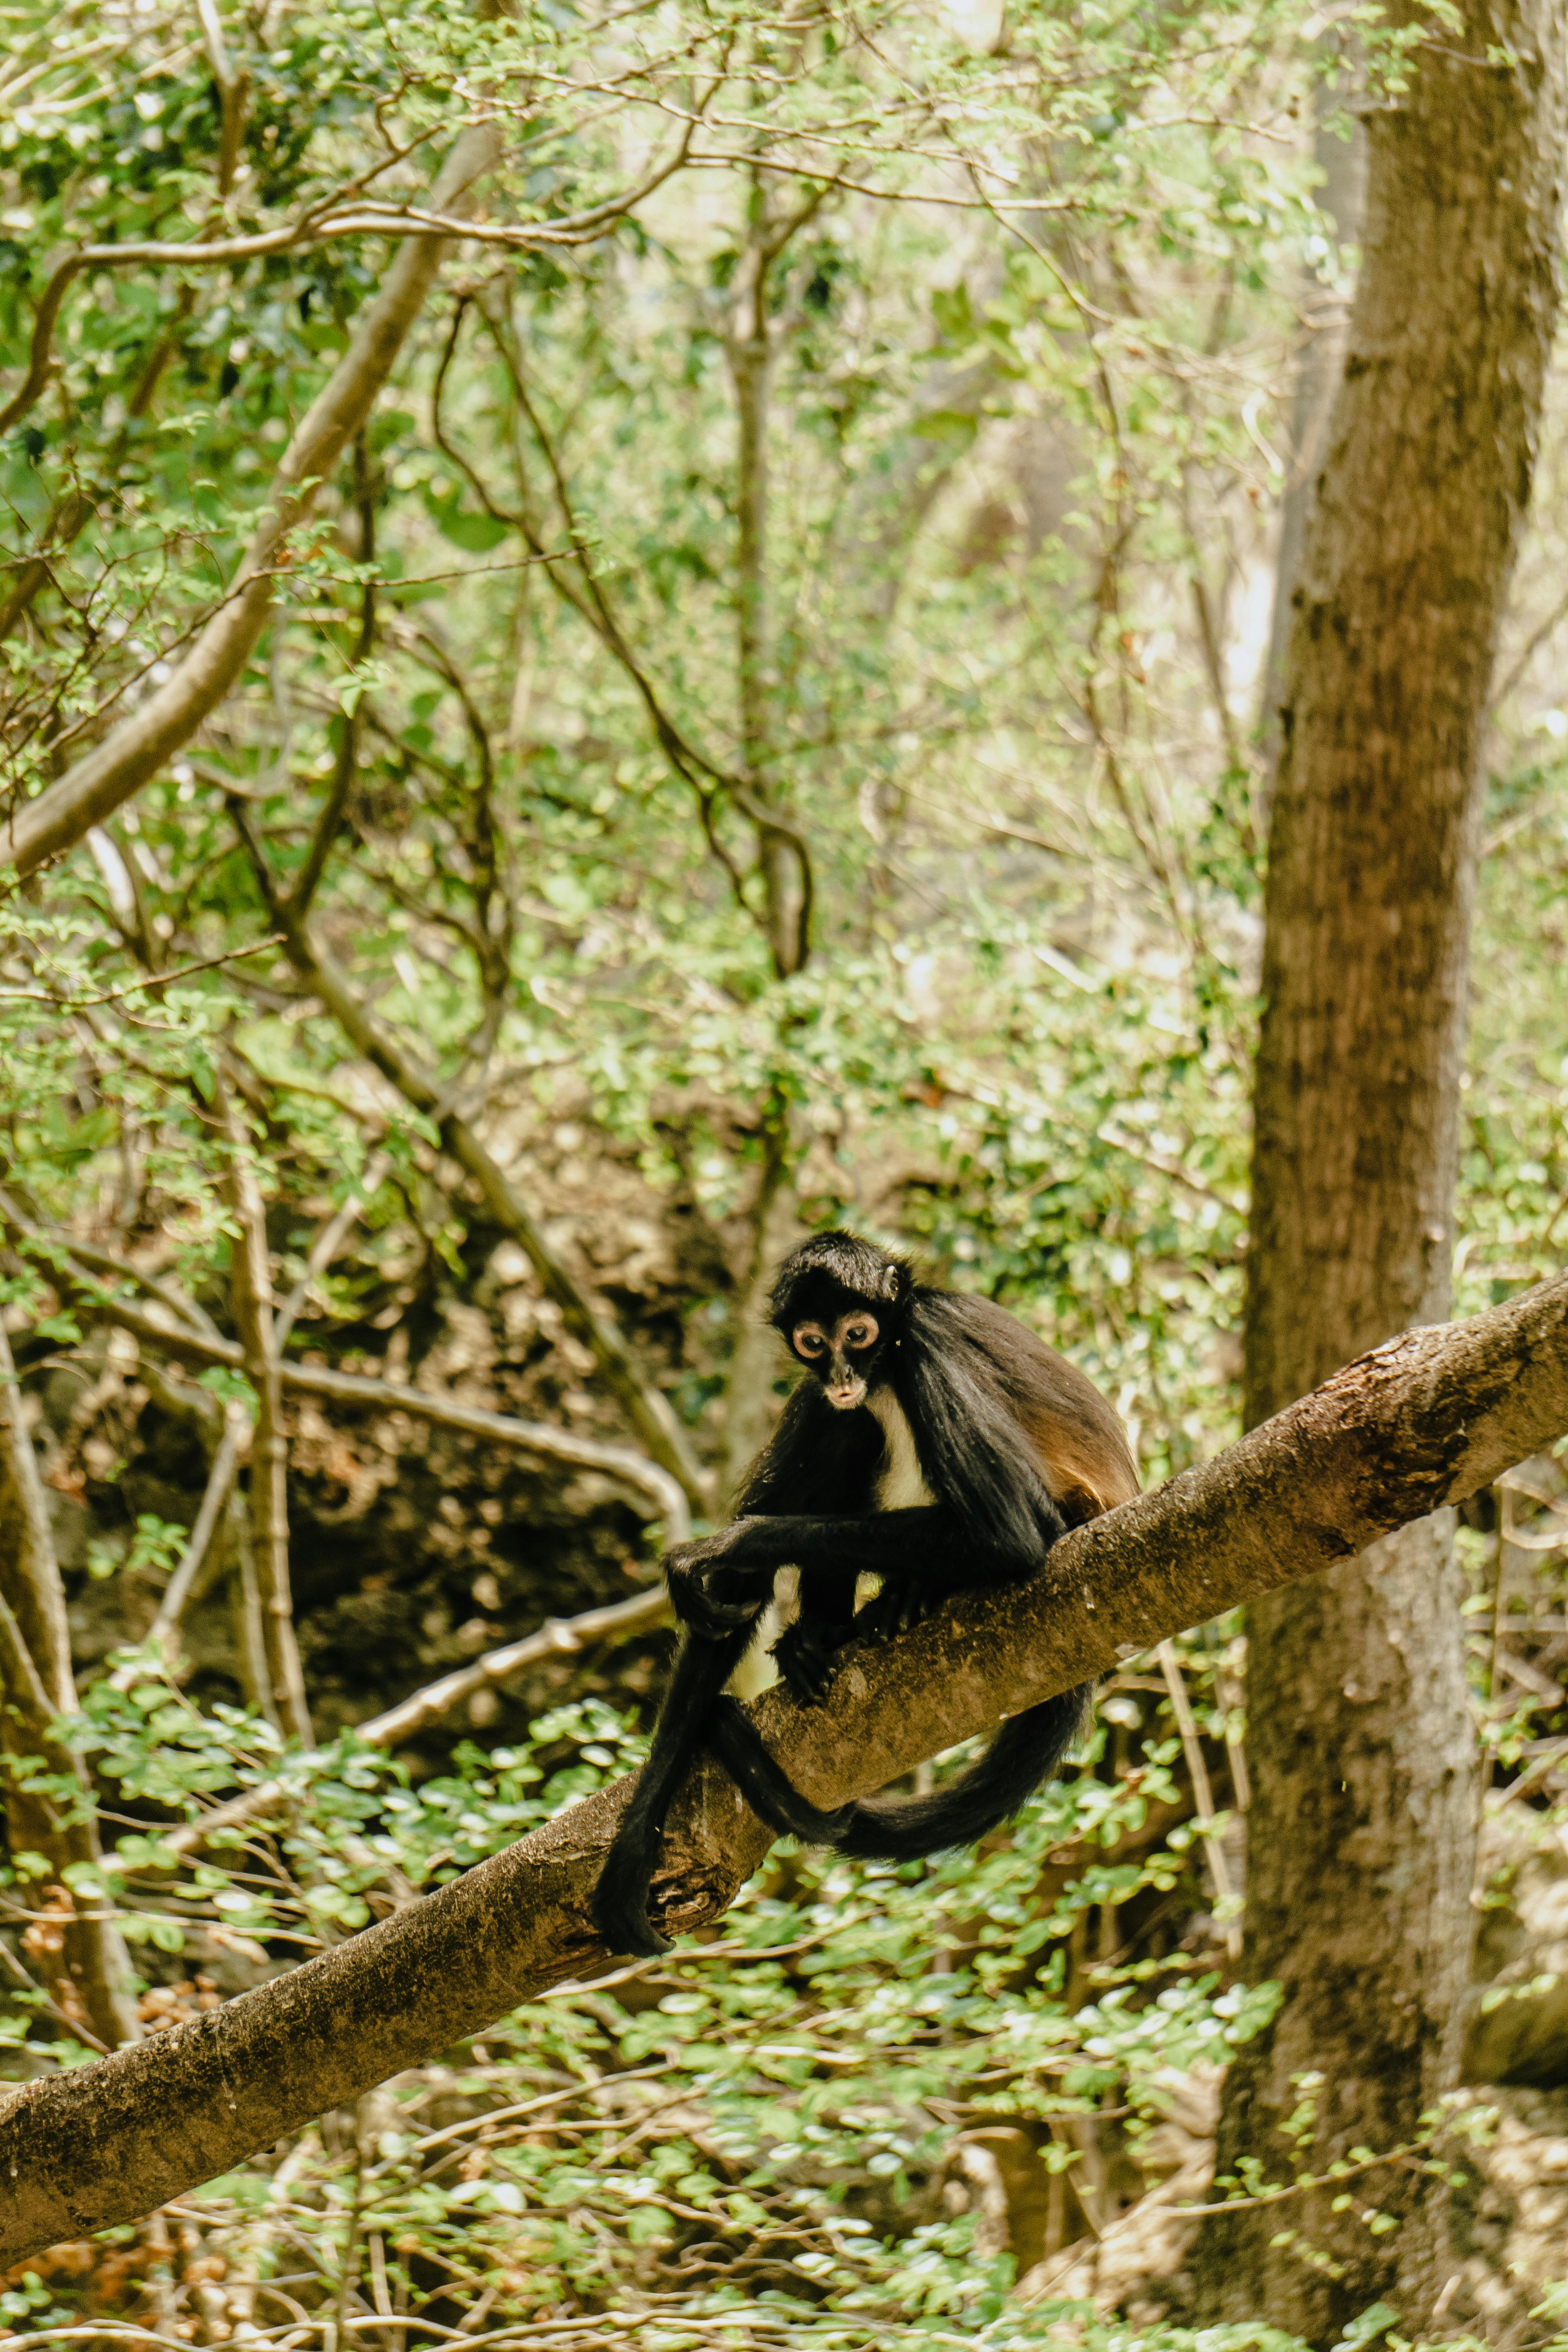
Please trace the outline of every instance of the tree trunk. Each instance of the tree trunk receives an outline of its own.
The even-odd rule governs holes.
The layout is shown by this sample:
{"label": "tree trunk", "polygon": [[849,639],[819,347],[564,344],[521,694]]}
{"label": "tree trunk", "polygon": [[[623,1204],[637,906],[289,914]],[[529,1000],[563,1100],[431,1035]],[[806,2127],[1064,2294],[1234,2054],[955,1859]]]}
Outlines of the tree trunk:
{"label": "tree trunk", "polygon": [[[1497,632],[1529,488],[1555,309],[1564,36],[1563,0],[1468,1],[1464,32],[1420,52],[1411,89],[1372,118],[1364,260],[1294,607],[1268,892],[1247,1329],[1247,1410],[1255,1423],[1300,1395],[1345,1355],[1447,1312],[1482,721]],[[1222,2113],[1219,2173],[1252,2158],[1275,2179],[1295,2168],[1278,2125],[1298,2106],[1301,2074],[1319,2077],[1311,2169],[1358,2144],[1395,2145],[1454,2079],[1470,1937],[1475,1795],[1455,1565],[1447,1521],[1406,1528],[1316,1584],[1271,1594],[1250,1612],[1248,1759],[1254,1788],[1245,1976],[1283,1983],[1280,2017],[1232,2066]],[[1203,2319],[1254,2317],[1321,2343],[1374,2300],[1391,2300],[1413,2331],[1443,2280],[1442,2200],[1413,2176],[1386,2176],[1378,2197],[1400,2226],[1373,2235],[1365,2198],[1335,2214],[1326,2198],[1208,2225],[1197,2250]]]}
{"label": "tree trunk", "polygon": [[[1314,482],[1322,461],[1331,415],[1343,365],[1348,321],[1337,290],[1318,270],[1309,270],[1302,284],[1300,309],[1302,338],[1290,413],[1290,466],[1281,509],[1269,635],[1260,701],[1259,733],[1267,774],[1272,782],[1280,751],[1280,706],[1286,692],[1294,594],[1300,576]],[[1358,122],[1347,137],[1331,125],[1332,114],[1343,106],[1342,93],[1320,81],[1315,91],[1314,160],[1322,174],[1317,203],[1333,225],[1336,243],[1342,247],[1360,239],[1365,196],[1366,144],[1364,129]]]}

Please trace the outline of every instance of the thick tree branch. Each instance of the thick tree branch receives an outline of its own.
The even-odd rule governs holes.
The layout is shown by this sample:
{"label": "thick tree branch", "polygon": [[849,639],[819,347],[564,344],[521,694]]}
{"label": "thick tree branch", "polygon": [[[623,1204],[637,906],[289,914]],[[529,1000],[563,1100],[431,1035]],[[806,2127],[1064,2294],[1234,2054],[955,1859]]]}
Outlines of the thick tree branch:
{"label": "thick tree branch", "polygon": [[[805,1793],[824,1806],[887,1783],[929,1755],[1232,1605],[1347,1559],[1391,1530],[1470,1494],[1568,1428],[1568,1276],[1463,1324],[1411,1331],[1363,1357],[1212,1462],[1068,1536],[1039,1577],[1016,1591],[971,1596],[892,1646],[847,1659],[824,1711],[802,1711],[776,1689],[756,1709],[760,1729]],[[586,1901],[630,1787],[625,1781],[585,1801],[464,1876],[278,1980],[100,2063],[26,2084],[0,2116],[0,2263],[139,2214],[220,2172],[318,2113],[445,2048],[556,1982],[592,1973],[607,1957],[591,1925]],[[695,1771],[672,1815],[656,1892],[666,1927],[686,1931],[717,1916],[765,1853],[769,1836],[716,1766]]]}

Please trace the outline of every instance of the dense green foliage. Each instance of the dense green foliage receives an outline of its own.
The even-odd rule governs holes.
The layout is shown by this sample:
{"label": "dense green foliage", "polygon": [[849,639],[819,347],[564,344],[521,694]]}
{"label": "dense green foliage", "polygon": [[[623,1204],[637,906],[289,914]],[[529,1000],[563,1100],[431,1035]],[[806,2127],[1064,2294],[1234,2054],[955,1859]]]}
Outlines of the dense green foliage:
{"label": "dense green foliage", "polygon": [[[172,1383],[153,1328],[125,1339],[161,1283],[174,1314],[226,1339],[243,1237],[235,1166],[255,1171],[279,1298],[306,1281],[292,1354],[416,1374],[452,1315],[492,1312],[505,1243],[441,1122],[455,1110],[525,1197],[551,1194],[550,1248],[632,1327],[704,1459],[756,1402],[743,1362],[748,1288],[775,1224],[842,1221],[921,1246],[946,1277],[1008,1303],[1073,1356],[1116,1402],[1152,1480],[1208,1454],[1233,1434],[1266,763],[1258,750],[1300,300],[1349,269],[1315,206],[1309,123],[1395,86],[1419,44],[1367,8],[557,6],[511,16],[331,3],[216,15],[92,0],[8,10],[0,46],[0,739],[7,810],[59,783],[222,606],[282,450],[383,282],[396,240],[363,212],[423,200],[455,127],[477,110],[504,125],[504,156],[315,518],[292,534],[268,626],[237,688],[144,788],[9,899],[0,934],[0,1297],[33,1407],[68,1372],[73,1404],[46,1447],[53,1487],[98,1513],[72,1604],[95,1582],[157,1590],[190,1517],[112,1509],[112,1491]],[[1202,1737],[1184,1748],[1164,1669],[1132,1661],[1081,1769],[981,1855],[899,1874],[779,1853],[720,1932],[675,1961],[569,1990],[193,2198],[173,2237],[63,2264],[0,2297],[27,2339],[136,2324],[205,2341],[1178,2347],[1180,2296],[1062,2304],[1064,2251],[1179,2169],[1169,2121],[1275,1999],[1234,1980],[1221,1832],[1233,1780],[1242,1650],[1233,1626],[1182,1644]],[[243,1663],[194,1696],[177,1656],[82,1659],[71,1741],[102,1801],[103,1866],[64,1869],[13,1838],[2,1871],[18,1983],[3,2030],[29,2063],[80,2062],[83,2021],[48,1990],[58,1885],[113,1906],[163,2024],[470,1864],[601,1780],[636,1737],[598,1698],[542,1719],[527,1745],[457,1745],[440,1769],[353,1744],[289,1751]],[[1551,499],[1528,554],[1499,698],[1457,1283],[1462,1310],[1562,1265],[1568,1246],[1568,719],[1550,698],[1561,549]],[[1551,1672],[1500,1668],[1563,1615],[1553,1556],[1506,1594],[1478,1530],[1476,1695],[1501,1771],[1563,1727]],[[985,2251],[987,2131],[1027,2148],[1049,2257],[1026,2307],[1014,2251]],[[626,1422],[557,1323],[529,1362],[562,1425],[626,1440]],[[289,1801],[195,1860],[159,1839],[214,1800],[283,1771]],[[36,317],[61,258],[90,245],[24,401]],[[429,1083],[399,1092],[365,1046],[367,1008]],[[83,1801],[60,1767],[23,1753],[10,1776],[59,1809]],[[199,1388],[247,1414],[253,1387],[232,1367]],[[337,1003],[299,953],[299,927],[343,975]],[[1221,1830],[1198,1820],[1194,1750],[1215,1779]]]}

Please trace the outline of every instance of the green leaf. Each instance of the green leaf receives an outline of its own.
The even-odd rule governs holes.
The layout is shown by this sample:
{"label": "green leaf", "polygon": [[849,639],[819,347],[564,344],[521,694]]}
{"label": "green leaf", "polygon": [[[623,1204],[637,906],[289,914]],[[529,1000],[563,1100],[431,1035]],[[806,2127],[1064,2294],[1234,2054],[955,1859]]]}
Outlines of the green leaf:
{"label": "green leaf", "polygon": [[975,416],[958,410],[938,409],[922,415],[914,429],[918,439],[933,441],[957,454],[968,448],[975,438],[978,431],[978,421]]}
{"label": "green leaf", "polygon": [[456,499],[441,504],[426,498],[426,508],[442,533],[453,545],[467,553],[484,553],[493,549],[509,536],[510,526],[483,512],[466,511]]}
{"label": "green leaf", "polygon": [[962,281],[952,289],[939,289],[932,295],[931,305],[932,315],[942,336],[948,342],[959,345],[973,341],[975,332],[975,323],[966,284]]}

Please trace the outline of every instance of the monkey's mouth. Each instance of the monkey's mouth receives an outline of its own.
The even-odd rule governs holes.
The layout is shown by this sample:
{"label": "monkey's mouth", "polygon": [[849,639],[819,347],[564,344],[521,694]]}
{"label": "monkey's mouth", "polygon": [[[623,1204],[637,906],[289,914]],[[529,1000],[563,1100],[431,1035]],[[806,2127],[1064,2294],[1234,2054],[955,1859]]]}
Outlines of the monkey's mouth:
{"label": "monkey's mouth", "polygon": [[866,1381],[862,1378],[855,1377],[845,1386],[827,1386],[826,1392],[829,1401],[835,1409],[841,1410],[856,1409],[863,1403],[868,1393]]}

